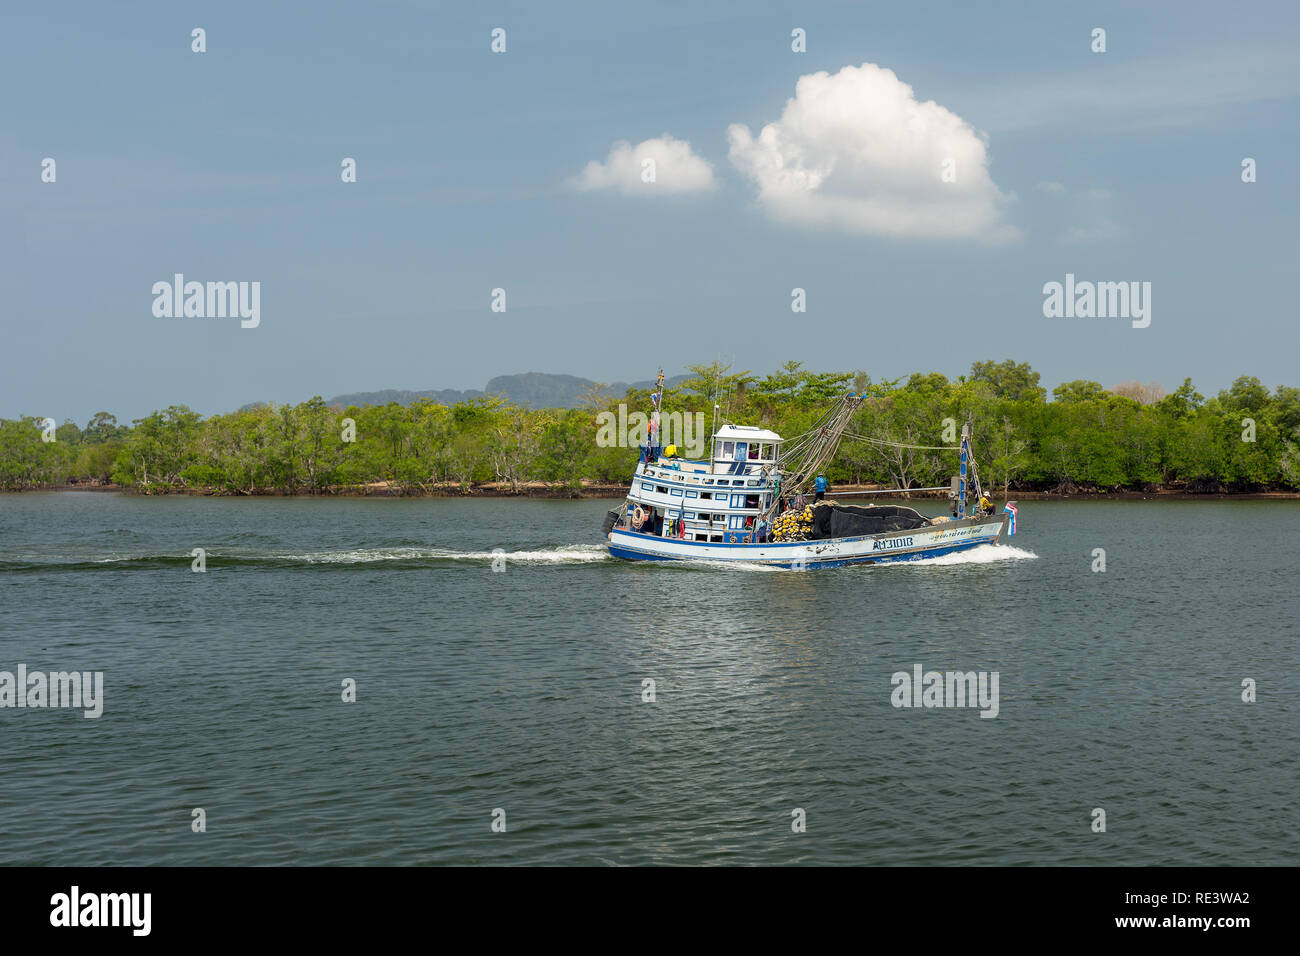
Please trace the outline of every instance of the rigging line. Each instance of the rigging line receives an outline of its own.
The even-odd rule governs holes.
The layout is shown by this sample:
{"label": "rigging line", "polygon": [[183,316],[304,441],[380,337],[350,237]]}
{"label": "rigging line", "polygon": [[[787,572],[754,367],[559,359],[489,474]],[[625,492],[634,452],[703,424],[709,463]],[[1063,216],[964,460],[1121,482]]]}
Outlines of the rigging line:
{"label": "rigging line", "polygon": [[853,440],[862,441],[875,444],[907,449],[926,450],[960,451],[960,446],[926,446],[909,444],[873,438],[853,433],[844,432],[844,437]]}

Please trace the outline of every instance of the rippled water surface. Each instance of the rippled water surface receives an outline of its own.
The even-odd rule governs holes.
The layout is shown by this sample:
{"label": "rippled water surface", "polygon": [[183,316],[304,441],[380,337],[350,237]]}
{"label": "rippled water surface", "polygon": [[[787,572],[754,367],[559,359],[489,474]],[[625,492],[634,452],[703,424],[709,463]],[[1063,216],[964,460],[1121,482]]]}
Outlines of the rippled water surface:
{"label": "rippled water surface", "polygon": [[[630,564],[607,558],[598,542],[606,501],[135,498],[112,493],[0,495],[0,670],[104,672],[104,716],[93,720],[69,710],[0,709],[0,862],[41,864],[806,863],[875,864],[1293,864],[1297,850],[1297,560],[1300,502],[1025,502],[1014,544],[920,563],[805,572]],[[895,709],[890,675],[923,669],[999,672],[999,715],[983,720],[976,709]],[[207,549],[207,572],[191,571],[191,549]],[[1258,702],[1241,702],[1244,678],[1258,681]],[[191,810],[204,808],[208,832],[191,832]],[[791,832],[793,809],[806,811],[807,833]],[[1089,828],[1096,807],[1106,810],[1107,833]],[[505,810],[506,833],[491,832],[493,809]],[[356,680],[357,703],[340,700],[346,678]],[[1105,548],[1106,572],[1093,573],[1095,548]],[[654,680],[656,701],[643,702],[643,681]],[[493,572],[494,549],[504,549],[504,572]]]}

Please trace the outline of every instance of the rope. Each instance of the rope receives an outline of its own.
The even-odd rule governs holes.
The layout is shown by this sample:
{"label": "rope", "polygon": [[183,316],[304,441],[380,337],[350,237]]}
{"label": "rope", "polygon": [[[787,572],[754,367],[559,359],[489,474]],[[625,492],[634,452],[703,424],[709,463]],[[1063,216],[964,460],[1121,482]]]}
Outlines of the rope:
{"label": "rope", "polygon": [[799,493],[833,456],[841,438],[862,400],[861,396],[850,393],[844,396],[823,415],[810,430],[796,437],[788,442],[782,456],[782,463],[788,476],[785,489],[789,493]]}
{"label": "rope", "polygon": [[845,432],[844,437],[852,440],[856,440],[874,444],[906,449],[925,450],[959,451],[961,446],[927,446],[908,444],[873,438],[853,433]]}

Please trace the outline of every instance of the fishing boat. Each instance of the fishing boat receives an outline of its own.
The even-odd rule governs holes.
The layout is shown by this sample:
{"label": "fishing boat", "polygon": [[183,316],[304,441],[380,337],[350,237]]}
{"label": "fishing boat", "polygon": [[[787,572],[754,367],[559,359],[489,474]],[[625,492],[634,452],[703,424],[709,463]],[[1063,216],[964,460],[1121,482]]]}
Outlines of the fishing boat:
{"label": "fishing boat", "polygon": [[963,425],[960,446],[920,446],[869,438],[863,440],[909,448],[940,448],[958,455],[958,472],[947,487],[883,489],[853,495],[885,495],[921,491],[948,491],[949,514],[930,518],[909,507],[890,505],[854,505],[810,493],[813,481],[831,459],[864,397],[850,392],[836,401],[809,431],[788,441],[767,428],[715,422],[707,461],[679,458],[674,445],[662,446],[659,440],[664,377],[660,370],[639,458],[624,506],[608,512],[603,529],[611,556],[632,561],[721,561],[801,570],[927,559],[994,543],[1015,533],[1017,502],[1008,500],[999,513],[993,505],[968,507],[968,501],[986,503],[971,451],[971,425]]}

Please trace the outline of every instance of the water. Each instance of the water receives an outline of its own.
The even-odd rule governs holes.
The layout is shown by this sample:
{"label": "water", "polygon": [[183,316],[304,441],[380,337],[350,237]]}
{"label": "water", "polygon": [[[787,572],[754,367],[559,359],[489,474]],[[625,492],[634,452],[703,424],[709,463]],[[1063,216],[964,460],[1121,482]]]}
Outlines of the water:
{"label": "water", "polygon": [[[12,864],[703,864],[1277,864],[1294,862],[1297,846],[1297,641],[1294,543],[1300,536],[1300,502],[1025,502],[1015,544],[929,562],[808,572],[629,564],[605,558],[597,540],[607,501],[219,499],[62,493],[0,496],[0,669],[104,671],[104,716],[65,710],[0,710],[0,862]],[[924,669],[999,672],[1000,714],[988,720],[973,709],[894,709],[892,673]],[[1243,677],[1258,681],[1258,702],[1241,702]],[[191,572],[194,547],[207,548],[207,573]],[[1107,833],[1090,830],[1094,807],[1107,811]],[[341,701],[343,679],[356,680],[357,703]],[[793,809],[806,811],[807,833],[791,832]],[[191,832],[192,809],[202,807],[208,831]],[[491,832],[493,809],[505,810],[507,832]],[[1094,548],[1106,549],[1106,572],[1093,573]],[[641,702],[644,679],[656,681],[656,702]],[[505,572],[492,572],[494,548],[506,550]]]}

